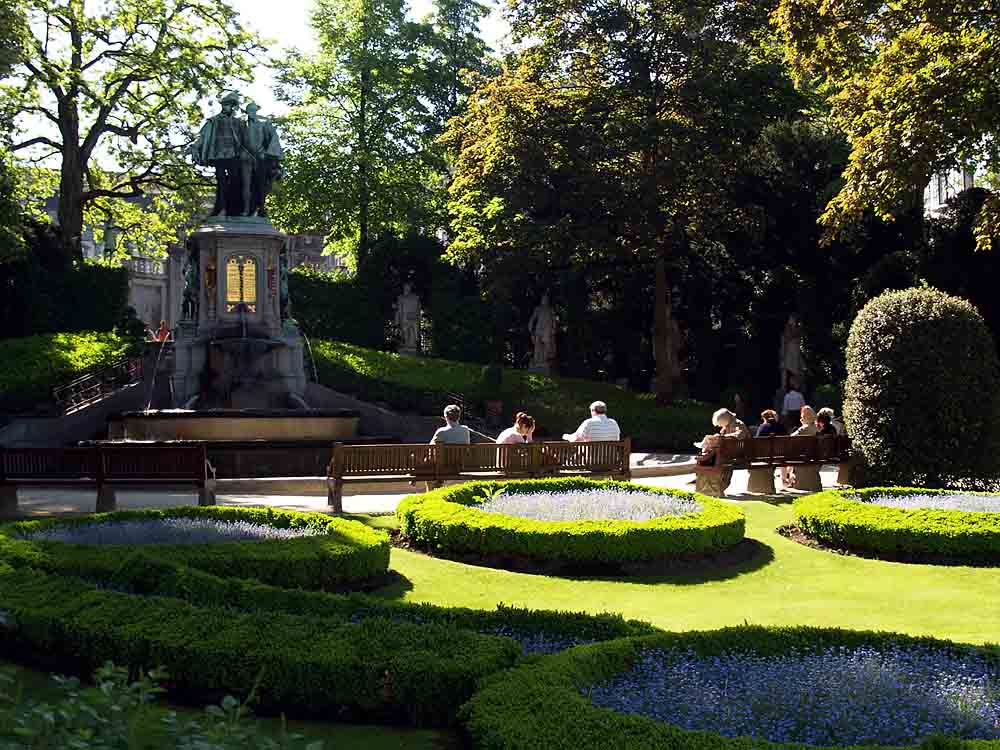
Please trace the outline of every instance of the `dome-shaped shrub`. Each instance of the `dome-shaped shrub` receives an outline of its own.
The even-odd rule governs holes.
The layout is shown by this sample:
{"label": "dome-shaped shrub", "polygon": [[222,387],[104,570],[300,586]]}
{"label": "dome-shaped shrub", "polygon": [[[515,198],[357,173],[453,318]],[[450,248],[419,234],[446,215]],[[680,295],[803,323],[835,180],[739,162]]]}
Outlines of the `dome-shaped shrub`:
{"label": "dome-shaped shrub", "polygon": [[979,479],[992,472],[993,418],[997,387],[998,361],[993,339],[978,311],[968,302],[932,289],[910,289],[885,293],[872,300],[860,311],[851,328],[847,349],[847,376],[844,415],[856,449],[865,460],[868,482],[929,486],[939,486],[959,480]]}

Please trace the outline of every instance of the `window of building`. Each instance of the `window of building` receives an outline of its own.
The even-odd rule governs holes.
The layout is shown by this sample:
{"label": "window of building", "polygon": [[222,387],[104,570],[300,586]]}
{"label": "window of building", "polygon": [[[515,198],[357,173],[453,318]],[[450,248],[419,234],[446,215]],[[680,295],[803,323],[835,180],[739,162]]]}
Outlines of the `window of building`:
{"label": "window of building", "polygon": [[235,255],[228,258],[226,266],[226,277],[227,281],[226,294],[226,312],[236,312],[241,304],[245,306],[247,312],[256,313],[257,309],[256,302],[256,261],[252,256]]}

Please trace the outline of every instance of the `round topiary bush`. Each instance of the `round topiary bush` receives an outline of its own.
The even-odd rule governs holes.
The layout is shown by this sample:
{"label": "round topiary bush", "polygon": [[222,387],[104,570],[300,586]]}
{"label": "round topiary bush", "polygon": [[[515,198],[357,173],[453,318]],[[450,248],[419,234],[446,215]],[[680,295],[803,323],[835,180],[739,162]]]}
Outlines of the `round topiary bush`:
{"label": "round topiary bush", "polygon": [[831,490],[795,499],[794,506],[797,526],[811,538],[830,546],[895,558],[921,561],[950,560],[992,564],[1000,563],[1000,496],[984,494],[894,487],[847,491]]}
{"label": "round topiary bush", "polygon": [[388,534],[356,522],[320,514],[268,509],[228,507],[180,507],[162,510],[125,511],[63,519],[49,519],[11,523],[0,526],[0,558],[17,567],[30,567],[48,572],[79,575],[94,580],[112,581],[124,561],[136,556],[150,560],[163,559],[222,576],[249,579],[291,588],[325,589],[386,575],[390,550]]}
{"label": "round topiary bush", "polygon": [[[946,747],[1000,750],[995,721],[1000,710],[1000,659],[994,651],[934,639],[828,629],[739,627],[707,632],[671,633],[581,646],[491,677],[463,709],[461,717],[474,747],[495,750],[609,750],[800,750],[807,747],[924,749]],[[967,745],[957,738],[976,738]]]}
{"label": "round topiary bush", "polygon": [[870,301],[860,312],[851,327],[847,350],[847,375],[844,410],[845,421],[855,449],[865,463],[866,484],[938,486],[995,474],[992,445],[998,364],[993,338],[976,309],[968,302],[929,288],[887,292]]}
{"label": "round topiary bush", "polygon": [[[402,535],[414,545],[448,553],[472,553],[485,557],[524,557],[538,561],[578,564],[620,564],[649,562],[717,553],[743,542],[746,515],[734,505],[695,493],[635,485],[616,481],[598,481],[576,477],[533,480],[471,482],[405,498],[397,509]],[[581,503],[581,497],[596,497],[594,503]]]}

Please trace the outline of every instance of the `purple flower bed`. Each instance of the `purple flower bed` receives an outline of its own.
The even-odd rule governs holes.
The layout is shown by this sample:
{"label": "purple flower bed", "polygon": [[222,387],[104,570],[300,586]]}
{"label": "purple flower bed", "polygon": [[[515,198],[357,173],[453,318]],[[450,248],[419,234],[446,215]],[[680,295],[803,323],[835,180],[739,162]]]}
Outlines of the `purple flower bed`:
{"label": "purple flower bed", "polygon": [[1000,496],[994,495],[979,495],[967,493],[960,493],[936,494],[884,495],[878,495],[871,498],[867,502],[888,507],[908,510],[929,509],[952,510],[971,512],[979,512],[1000,513]]}
{"label": "purple flower bed", "polygon": [[734,652],[708,657],[689,652],[646,651],[631,670],[592,688],[590,695],[593,704],[623,713],[645,715],[686,729],[712,731],[728,737],[747,736],[778,742],[802,742],[815,745],[906,744],[936,732],[972,739],[1000,739],[1000,671],[995,663],[975,654],[962,654],[929,647],[833,648],[819,653],[790,653],[779,657]]}
{"label": "purple flower bed", "polygon": [[691,497],[678,497],[673,495],[616,489],[596,489],[547,492],[515,493],[501,493],[476,507],[487,512],[545,521],[619,520],[640,522],[667,516],[679,516],[701,512],[701,505]]}
{"label": "purple flower bed", "polygon": [[154,544],[194,544],[236,541],[276,541],[320,534],[319,530],[307,528],[285,529],[243,521],[232,522],[203,518],[167,518],[162,520],[124,521],[67,526],[56,526],[26,535],[25,538],[37,541],[50,541],[67,543],[104,545],[111,544],[133,545]]}

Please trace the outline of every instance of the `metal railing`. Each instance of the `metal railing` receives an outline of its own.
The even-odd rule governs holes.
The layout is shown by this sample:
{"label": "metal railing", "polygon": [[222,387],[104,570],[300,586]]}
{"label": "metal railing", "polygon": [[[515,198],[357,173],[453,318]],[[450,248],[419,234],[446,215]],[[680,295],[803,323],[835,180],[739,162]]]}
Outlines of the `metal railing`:
{"label": "metal railing", "polygon": [[143,379],[143,357],[128,357],[117,361],[109,366],[88,373],[66,384],[52,388],[53,400],[59,409],[64,413],[76,410],[97,402],[129,385],[139,382]]}

